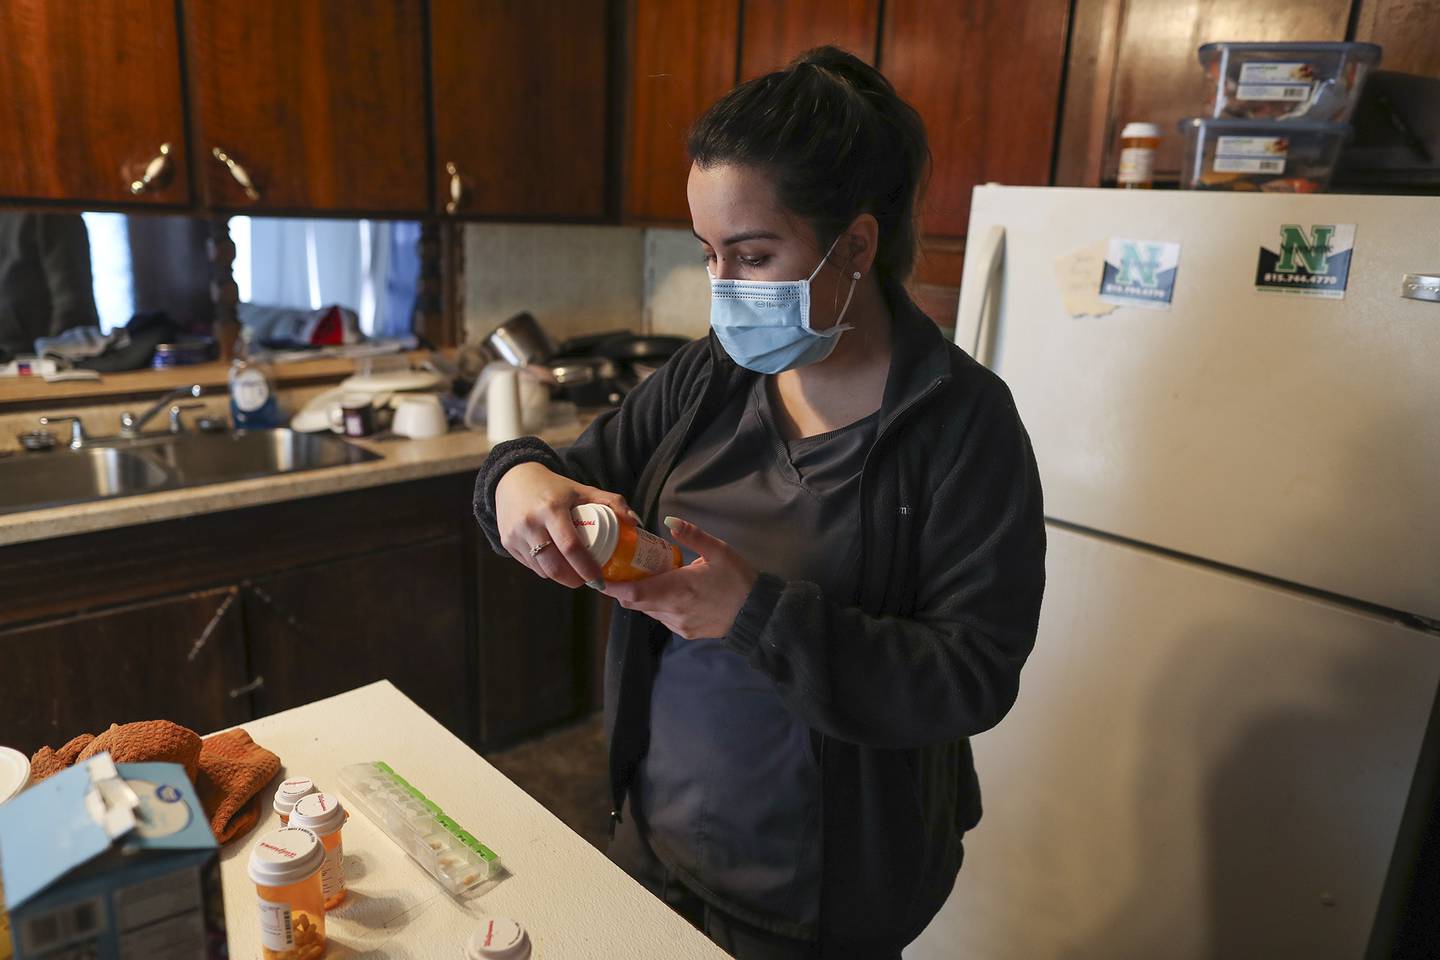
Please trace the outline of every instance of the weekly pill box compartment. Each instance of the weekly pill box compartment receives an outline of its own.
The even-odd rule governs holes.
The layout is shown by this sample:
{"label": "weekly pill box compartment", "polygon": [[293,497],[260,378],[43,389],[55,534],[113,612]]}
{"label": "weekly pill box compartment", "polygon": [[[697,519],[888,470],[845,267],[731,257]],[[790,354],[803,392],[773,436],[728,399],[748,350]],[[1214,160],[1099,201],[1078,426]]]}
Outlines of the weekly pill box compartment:
{"label": "weekly pill box compartment", "polygon": [[1343,124],[1189,118],[1181,121],[1178,128],[1187,140],[1180,186],[1187,189],[1281,192],[1319,192],[1327,186],[1351,129]]}
{"label": "weekly pill box compartment", "polygon": [[1366,77],[1381,59],[1381,48],[1375,44],[1350,42],[1321,42],[1243,43],[1221,42],[1203,44],[1198,51],[1199,61],[1211,79],[1206,113],[1212,118],[1261,119],[1280,121],[1347,122],[1355,112]]}
{"label": "weekly pill box compartment", "polygon": [[349,804],[358,809],[450,893],[459,897],[499,873],[500,858],[385,763],[376,761],[351,765],[340,770],[339,780]]}

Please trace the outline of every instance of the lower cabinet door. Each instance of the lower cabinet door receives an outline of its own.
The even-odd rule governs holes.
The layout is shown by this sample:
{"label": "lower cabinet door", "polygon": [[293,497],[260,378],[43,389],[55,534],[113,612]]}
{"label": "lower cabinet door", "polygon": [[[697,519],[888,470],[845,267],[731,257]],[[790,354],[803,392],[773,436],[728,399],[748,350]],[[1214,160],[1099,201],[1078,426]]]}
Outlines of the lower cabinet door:
{"label": "lower cabinet door", "polygon": [[246,632],[249,645],[255,711],[259,717],[327,697],[385,678],[467,743],[473,739],[466,643],[465,554],[458,536],[297,568],[248,582],[244,587]]}
{"label": "lower cabinet door", "polygon": [[79,734],[103,732],[110,724],[152,719],[170,720],[203,734],[250,719],[239,594],[237,588],[219,588],[120,606],[0,631],[0,743],[30,753],[45,745],[57,747]]}

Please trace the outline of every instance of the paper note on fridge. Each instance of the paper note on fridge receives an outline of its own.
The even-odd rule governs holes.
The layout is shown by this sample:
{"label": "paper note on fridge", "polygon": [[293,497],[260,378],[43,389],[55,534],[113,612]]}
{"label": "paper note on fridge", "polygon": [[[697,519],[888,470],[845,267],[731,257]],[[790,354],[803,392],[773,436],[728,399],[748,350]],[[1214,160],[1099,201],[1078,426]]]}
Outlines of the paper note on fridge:
{"label": "paper note on fridge", "polygon": [[1055,275],[1065,312],[1073,318],[1088,316],[1098,317],[1115,311],[1115,305],[1104,302],[1097,296],[1095,278],[1101,273],[1106,250],[1104,241],[1096,241],[1083,248],[1057,258],[1054,262]]}
{"label": "paper note on fridge", "polygon": [[1180,255],[1180,244],[1172,242],[1111,238],[1105,255],[1099,293],[1100,299],[1108,303],[1153,309],[1168,310],[1172,300]]}

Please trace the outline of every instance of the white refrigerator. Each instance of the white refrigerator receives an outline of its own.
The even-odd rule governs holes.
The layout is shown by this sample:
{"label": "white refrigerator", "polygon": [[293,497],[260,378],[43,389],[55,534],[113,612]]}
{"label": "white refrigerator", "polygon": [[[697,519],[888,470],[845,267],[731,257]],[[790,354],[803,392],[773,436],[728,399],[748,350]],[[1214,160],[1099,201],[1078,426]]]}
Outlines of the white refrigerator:
{"label": "white refrigerator", "polygon": [[907,960],[1187,960],[1191,958],[1357,958],[1365,956],[1412,788],[1440,682],[1440,305],[1418,274],[1440,274],[1440,198],[1256,195],[984,186],[975,191],[955,340],[1006,379],[1031,437],[1042,479],[1048,528],[1047,584],[1037,642],[1011,714],[973,742],[984,802],[983,822],[966,837],[966,861],[947,906],[905,954]]}

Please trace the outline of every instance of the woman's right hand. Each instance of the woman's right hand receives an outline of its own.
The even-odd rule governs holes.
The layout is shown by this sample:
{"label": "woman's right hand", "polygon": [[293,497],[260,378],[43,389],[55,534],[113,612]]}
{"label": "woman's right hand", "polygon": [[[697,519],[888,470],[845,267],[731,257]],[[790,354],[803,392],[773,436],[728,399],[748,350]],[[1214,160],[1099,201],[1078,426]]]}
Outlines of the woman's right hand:
{"label": "woman's right hand", "polygon": [[[534,461],[513,466],[500,479],[495,492],[496,517],[502,544],[512,557],[539,575],[572,588],[601,578],[601,569],[575,532],[570,511],[579,504],[596,503],[608,506],[618,514],[638,519],[622,496],[569,480]],[[536,552],[535,548],[543,544],[551,544]]]}

